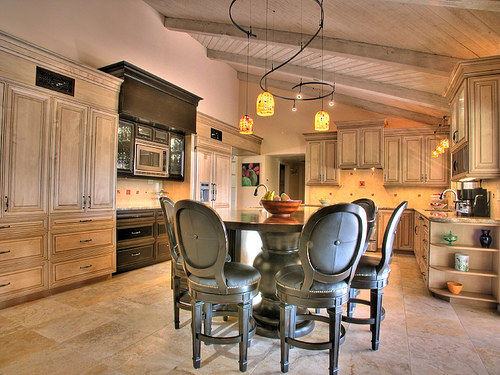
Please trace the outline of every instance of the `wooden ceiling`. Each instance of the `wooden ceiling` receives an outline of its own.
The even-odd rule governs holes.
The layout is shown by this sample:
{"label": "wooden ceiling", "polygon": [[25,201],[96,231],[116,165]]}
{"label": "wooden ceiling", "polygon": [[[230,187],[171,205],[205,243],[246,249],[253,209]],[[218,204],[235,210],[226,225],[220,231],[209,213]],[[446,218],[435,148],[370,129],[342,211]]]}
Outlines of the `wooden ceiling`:
{"label": "wooden ceiling", "polygon": [[[324,0],[324,29],[302,53],[281,69],[268,76],[267,87],[288,90],[301,81],[325,81],[336,85],[335,101],[383,114],[432,125],[439,124],[443,116],[449,114],[449,106],[443,95],[451,72],[459,60],[500,55],[500,0]],[[239,0],[234,3],[232,15],[235,21],[247,30],[250,24],[254,34],[248,46],[247,35],[233,25],[229,17],[230,0],[143,0],[165,17],[164,26],[171,30],[186,32],[205,47],[209,58],[227,63],[237,71],[239,80],[246,80],[247,56],[248,51],[249,81],[258,83],[265,71],[294,55],[318,28],[320,17],[320,9],[315,0]],[[320,89],[316,87],[304,87],[302,94],[318,96]]]}

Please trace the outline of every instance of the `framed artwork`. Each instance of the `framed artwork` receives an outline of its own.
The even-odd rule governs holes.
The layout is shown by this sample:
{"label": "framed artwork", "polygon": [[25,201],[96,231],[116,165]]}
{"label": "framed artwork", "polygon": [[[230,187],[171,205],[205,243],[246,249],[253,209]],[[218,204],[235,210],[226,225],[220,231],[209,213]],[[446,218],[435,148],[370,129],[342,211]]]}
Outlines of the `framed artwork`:
{"label": "framed artwork", "polygon": [[242,163],[242,186],[255,186],[259,185],[260,177],[259,179],[260,171],[260,163]]}

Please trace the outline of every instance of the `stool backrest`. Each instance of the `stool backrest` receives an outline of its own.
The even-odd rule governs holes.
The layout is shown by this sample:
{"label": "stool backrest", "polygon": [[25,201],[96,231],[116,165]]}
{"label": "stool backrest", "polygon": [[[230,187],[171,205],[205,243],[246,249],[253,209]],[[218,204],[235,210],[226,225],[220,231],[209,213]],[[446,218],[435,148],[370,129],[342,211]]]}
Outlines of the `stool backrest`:
{"label": "stool backrest", "polygon": [[377,208],[374,201],[370,199],[366,198],[361,198],[352,202],[353,204],[357,204],[364,208],[367,216],[367,234],[363,253],[368,248],[369,240],[373,232],[375,225],[376,218],[377,212]]}
{"label": "stool backrest", "polygon": [[174,207],[175,203],[171,199],[167,197],[160,197],[160,204],[162,211],[166,228],[166,232],[172,260],[176,262],[180,262],[178,247],[177,242],[175,237],[173,219],[174,221]]}
{"label": "stool backrest", "polygon": [[377,273],[381,273],[388,265],[392,260],[393,245],[395,237],[397,227],[400,221],[402,215],[408,204],[408,201],[403,201],[394,211],[390,218],[385,231],[382,246],[382,255],[381,260],[377,268]]}
{"label": "stool backrest", "polygon": [[299,244],[299,254],[305,276],[301,290],[301,294],[306,297],[313,282],[334,283],[342,281],[349,283],[354,275],[356,268],[363,251],[367,228],[367,222],[365,210],[360,205],[345,203],[327,206],[319,209],[310,216],[301,233]]}
{"label": "stool backrest", "polygon": [[228,253],[228,245],[226,229],[224,224],[220,217],[212,208],[194,200],[186,199],[177,202],[174,207],[174,225],[175,233],[184,268],[189,278],[192,274],[194,277],[213,279],[217,282],[218,293],[223,294],[227,293],[227,288],[226,279],[224,275],[224,266]]}

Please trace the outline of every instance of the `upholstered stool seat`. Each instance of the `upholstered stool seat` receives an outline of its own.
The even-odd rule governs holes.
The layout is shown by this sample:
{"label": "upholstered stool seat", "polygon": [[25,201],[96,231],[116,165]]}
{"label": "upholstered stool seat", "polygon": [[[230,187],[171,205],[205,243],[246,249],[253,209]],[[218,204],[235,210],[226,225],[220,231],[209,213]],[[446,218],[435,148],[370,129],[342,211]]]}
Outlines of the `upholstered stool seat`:
{"label": "upholstered stool seat", "polygon": [[[249,288],[253,290],[257,290],[261,276],[258,270],[251,266],[242,263],[234,262],[226,262],[223,269],[227,284],[227,293],[228,295],[240,293]],[[218,294],[218,285],[216,279],[212,278],[206,278],[198,277],[193,275],[190,279],[191,288],[195,288],[199,292],[213,293]]]}

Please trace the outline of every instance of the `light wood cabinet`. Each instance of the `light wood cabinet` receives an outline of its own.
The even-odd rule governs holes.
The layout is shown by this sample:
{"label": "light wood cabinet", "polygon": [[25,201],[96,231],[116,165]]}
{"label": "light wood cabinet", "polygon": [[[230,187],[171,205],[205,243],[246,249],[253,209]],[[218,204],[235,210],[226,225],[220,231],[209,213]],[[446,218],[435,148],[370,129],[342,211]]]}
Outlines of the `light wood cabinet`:
{"label": "light wood cabinet", "polygon": [[499,129],[500,125],[500,55],[491,57],[481,58],[462,61],[457,65],[451,75],[445,94],[451,105],[451,130],[452,150],[454,162],[453,181],[457,181],[464,178],[473,179],[494,179],[500,177]]}
{"label": "light wood cabinet", "polygon": [[419,213],[415,211],[414,218],[414,254],[422,276],[426,285],[427,285],[428,266],[429,248],[429,220]]}
{"label": "light wood cabinet", "polygon": [[[393,128],[385,130],[386,136],[384,140],[385,144],[384,185],[415,186],[434,186],[445,187],[449,186],[450,174],[450,162],[448,150],[437,158],[432,158],[431,153],[440,142],[444,135],[434,134],[435,127],[423,126],[422,127],[406,128]],[[444,131],[448,131],[447,126]]]}
{"label": "light wood cabinet", "polygon": [[197,176],[196,199],[200,201],[200,183],[209,183],[209,202],[213,208],[229,208],[231,204],[231,146],[215,144],[209,140],[198,136],[198,144],[196,148],[197,154]]}
{"label": "light wood cabinet", "polygon": [[319,134],[311,133],[306,133],[304,134],[306,141],[306,153],[305,174],[306,185],[312,186],[317,185],[339,185],[339,172],[336,167],[337,149],[337,140],[336,133],[323,133]]}
{"label": "light wood cabinet", "polygon": [[[413,211],[409,210],[405,210],[402,215],[396,230],[396,234],[393,245],[393,249],[396,250],[413,251],[413,242],[414,244],[413,236],[414,232],[413,221]],[[378,245],[380,249],[382,247],[385,231],[393,211],[388,209],[379,209],[378,214],[377,228],[378,238]]]}
{"label": "light wood cabinet", "polygon": [[397,136],[398,137],[386,137],[384,140],[384,185],[400,185],[402,182],[402,166],[401,162],[402,154],[402,142],[401,137]]}
{"label": "light wood cabinet", "polygon": [[[68,60],[0,32],[0,192],[2,199],[0,214],[0,307],[21,302],[28,297],[33,298],[52,293],[51,288],[81,282],[100,276],[109,276],[115,270],[115,221],[117,109],[121,80],[98,71]],[[86,268],[81,260],[96,259],[88,269],[66,271],[62,273],[73,276],[60,278],[54,272],[65,262],[73,263]],[[73,86],[74,90],[60,91],[61,86],[68,87]]]}
{"label": "light wood cabinet", "polygon": [[[48,95],[39,91],[26,88],[22,86],[0,84],[6,88],[6,96],[5,105],[7,109],[4,123],[0,124],[2,132],[2,144],[0,150],[0,160],[2,177],[0,189],[2,200],[2,208],[0,216],[8,220],[36,215],[47,215],[48,192],[47,188],[49,121],[49,107],[50,101]],[[1,97],[4,93],[0,92]]]}
{"label": "light wood cabinet", "polygon": [[386,123],[386,119],[367,119],[369,120],[345,121],[336,122],[338,133],[338,167],[347,169],[352,168],[382,168],[384,157],[384,138],[383,128]]}
{"label": "light wood cabinet", "polygon": [[56,99],[54,105],[54,112],[55,124],[52,153],[53,157],[53,203],[50,212],[80,212],[100,210],[113,210],[115,203],[115,165],[117,122],[117,115],[97,110],[66,100]]}
{"label": "light wood cabinet", "polygon": [[[500,263],[499,258],[500,251],[499,246],[499,239],[500,229],[499,225],[489,222],[474,221],[461,223],[453,222],[430,222],[429,274],[428,279],[429,290],[435,295],[451,302],[473,304],[483,307],[496,307],[500,299],[500,284],[498,275]],[[454,268],[454,257],[455,253],[469,254],[469,271],[459,271]],[[480,247],[479,238],[482,229],[488,229],[493,240],[489,248]],[[453,281],[463,284],[463,290],[457,295],[450,293],[447,288],[447,281]],[[443,235],[451,232],[459,238],[451,247],[444,241]]]}

